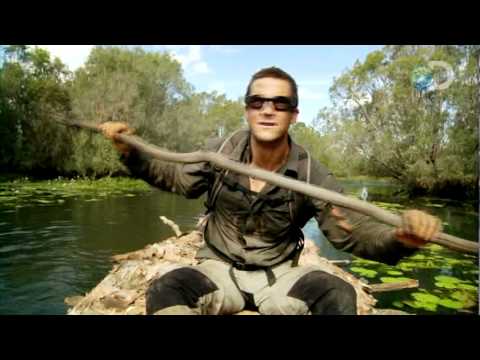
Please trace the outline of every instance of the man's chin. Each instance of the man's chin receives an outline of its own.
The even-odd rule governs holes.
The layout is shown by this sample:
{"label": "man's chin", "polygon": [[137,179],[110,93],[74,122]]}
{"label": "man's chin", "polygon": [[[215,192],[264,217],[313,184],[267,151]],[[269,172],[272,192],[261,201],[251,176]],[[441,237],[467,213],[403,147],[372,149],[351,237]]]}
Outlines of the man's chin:
{"label": "man's chin", "polygon": [[279,140],[283,137],[281,135],[275,132],[269,131],[267,131],[257,130],[252,132],[253,136],[257,142],[274,142]]}

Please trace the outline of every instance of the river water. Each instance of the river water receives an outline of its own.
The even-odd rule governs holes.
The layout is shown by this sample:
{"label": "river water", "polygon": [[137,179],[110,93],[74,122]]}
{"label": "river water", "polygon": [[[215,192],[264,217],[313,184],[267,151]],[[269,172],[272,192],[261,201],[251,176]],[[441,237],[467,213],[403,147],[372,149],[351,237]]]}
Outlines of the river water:
{"label": "river water", "polygon": [[[183,231],[193,230],[197,217],[203,212],[203,199],[187,200],[179,196],[155,190],[150,190],[103,197],[68,197],[56,202],[37,203],[15,208],[0,205],[0,314],[66,314],[67,307],[64,303],[64,297],[84,294],[96,285],[112,267],[110,256],[139,249],[153,242],[172,236],[172,230],[158,219],[161,214],[178,223]],[[305,234],[319,245],[321,254],[331,259],[349,259],[354,261],[346,269],[372,283],[382,282],[382,277],[397,276],[419,279],[420,289],[398,291],[376,296],[380,307],[398,308],[411,313],[424,314],[458,314],[478,312],[478,259],[444,249],[422,250],[416,258],[406,260],[402,267],[387,267],[378,263],[363,262],[336,250],[328,243],[318,229],[315,222],[311,220],[304,229]],[[474,241],[478,240],[478,213],[471,206],[431,199],[400,204],[400,200],[393,196],[394,188],[390,185],[375,181],[365,182],[343,182],[348,193],[356,195],[364,185],[368,188],[369,201],[378,201],[382,206],[395,210],[403,206],[421,208],[439,216],[443,220],[446,232]]]}

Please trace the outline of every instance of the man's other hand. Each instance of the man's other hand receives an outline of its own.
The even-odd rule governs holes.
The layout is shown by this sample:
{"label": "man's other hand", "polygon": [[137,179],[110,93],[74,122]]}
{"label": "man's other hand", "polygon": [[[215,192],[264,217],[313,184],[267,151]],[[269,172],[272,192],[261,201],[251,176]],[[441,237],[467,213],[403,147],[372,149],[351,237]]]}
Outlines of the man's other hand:
{"label": "man's other hand", "polygon": [[135,131],[129,127],[125,122],[120,122],[108,121],[99,125],[99,129],[103,132],[104,136],[112,140],[117,150],[121,153],[127,156],[131,152],[131,147],[123,142],[119,141],[115,138],[115,135],[119,134],[132,135]]}
{"label": "man's other hand", "polygon": [[425,212],[417,210],[407,210],[402,215],[402,225],[395,230],[395,237],[406,246],[416,248],[424,246],[429,241],[433,239],[441,230],[441,222],[439,218],[430,215]]}

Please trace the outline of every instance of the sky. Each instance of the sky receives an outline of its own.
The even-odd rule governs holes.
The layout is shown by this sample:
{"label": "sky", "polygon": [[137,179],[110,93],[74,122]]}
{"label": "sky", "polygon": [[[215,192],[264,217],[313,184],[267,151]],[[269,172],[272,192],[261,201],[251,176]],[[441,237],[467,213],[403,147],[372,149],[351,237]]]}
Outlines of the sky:
{"label": "sky", "polygon": [[[228,99],[236,100],[243,96],[251,76],[259,69],[270,66],[277,66],[288,72],[297,81],[299,92],[299,108],[300,112],[298,121],[310,124],[322,107],[330,105],[329,90],[334,78],[339,76],[346,70],[352,67],[356,60],[364,61],[368,53],[383,47],[379,45],[252,45],[143,45],[144,50],[151,51],[168,52],[181,63],[186,80],[193,85],[196,91],[215,91],[225,94]],[[73,72],[84,63],[94,45],[37,45],[48,50],[54,56],[59,57]]]}

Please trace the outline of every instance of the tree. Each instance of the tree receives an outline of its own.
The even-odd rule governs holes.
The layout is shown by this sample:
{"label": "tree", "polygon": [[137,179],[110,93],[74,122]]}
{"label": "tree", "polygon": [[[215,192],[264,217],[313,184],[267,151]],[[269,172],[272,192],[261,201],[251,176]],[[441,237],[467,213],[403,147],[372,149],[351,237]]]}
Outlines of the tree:
{"label": "tree", "polygon": [[[172,139],[172,134],[178,126],[170,116],[166,116],[191,91],[190,86],[183,77],[180,65],[167,54],[148,53],[139,48],[97,47],[92,50],[84,67],[76,71],[71,91],[73,113],[76,119],[93,123],[98,123],[109,120],[124,121],[137,130],[138,135],[151,142],[163,146]],[[74,155],[68,169],[84,174],[111,174],[122,169],[117,156],[110,143],[101,139],[92,140],[84,134],[77,134],[74,141]]]}
{"label": "tree", "polygon": [[[323,120],[338,136],[344,151],[358,154],[357,162],[363,157],[367,162],[366,170],[372,175],[388,175],[412,188],[422,188],[427,191],[432,190],[447,179],[465,179],[474,175],[478,165],[475,155],[478,144],[478,122],[480,107],[478,103],[478,66],[471,47],[445,46],[388,46],[381,50],[370,53],[364,62],[357,61],[352,68],[336,79],[330,90],[334,106]],[[431,60],[443,61],[451,65],[455,78],[450,87],[440,90],[418,92],[412,82],[412,75],[421,66],[426,67]],[[433,79],[440,79],[444,75],[440,69],[432,68]]]}
{"label": "tree", "polygon": [[[216,93],[195,93],[191,85],[185,81],[180,64],[167,54],[147,52],[140,48],[96,47],[92,51],[84,67],[76,71],[70,94],[74,117],[83,121],[98,123],[108,120],[123,121],[135,129],[137,134],[147,141],[170,150],[184,152],[199,149],[208,137],[216,136],[220,127],[227,133],[239,127],[242,122],[243,105],[238,101],[231,101]],[[67,167],[69,171],[92,176],[108,175],[124,170],[115,151],[109,142],[99,138],[94,139],[86,134],[76,134],[74,138],[74,153]]]}
{"label": "tree", "polygon": [[58,124],[54,121],[67,118],[71,107],[67,89],[70,78],[70,74],[58,59],[51,60],[49,53],[45,50],[37,48],[29,48],[24,45],[12,45],[4,48],[4,59],[0,72],[0,111],[1,123],[0,127],[1,155],[0,166],[5,169],[11,170],[48,172],[53,171],[62,171],[64,161],[69,155],[70,146],[68,133],[63,129],[58,129]]}

